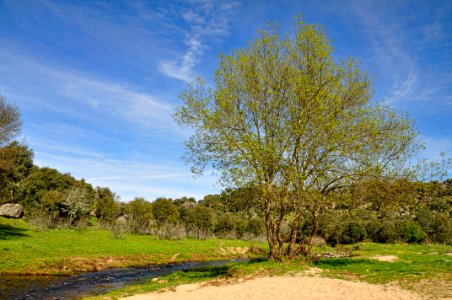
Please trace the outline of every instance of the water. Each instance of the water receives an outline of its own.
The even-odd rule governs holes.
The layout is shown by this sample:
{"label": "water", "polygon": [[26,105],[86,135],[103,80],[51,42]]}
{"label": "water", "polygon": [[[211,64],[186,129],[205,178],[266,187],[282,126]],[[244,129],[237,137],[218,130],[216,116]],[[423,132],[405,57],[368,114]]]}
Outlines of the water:
{"label": "water", "polygon": [[203,267],[220,266],[230,262],[239,261],[249,261],[249,259],[237,259],[233,260],[228,260],[201,262],[187,262],[179,264],[153,265],[155,266],[112,269],[97,272],[85,273],[73,276],[67,277],[35,276],[0,276],[0,299],[14,299],[12,300],[33,299],[55,300],[60,299],[79,299],[83,297],[96,295],[119,288],[129,284],[142,283],[150,279],[170,274],[177,271],[188,271]]}

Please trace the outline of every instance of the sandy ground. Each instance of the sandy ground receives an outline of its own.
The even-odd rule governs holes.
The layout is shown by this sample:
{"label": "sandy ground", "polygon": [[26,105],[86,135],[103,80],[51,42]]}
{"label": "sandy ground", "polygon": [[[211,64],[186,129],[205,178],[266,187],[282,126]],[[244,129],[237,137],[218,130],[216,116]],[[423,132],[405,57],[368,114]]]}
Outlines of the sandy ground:
{"label": "sandy ground", "polygon": [[395,287],[384,285],[376,285],[360,282],[355,282],[336,279],[324,278],[316,276],[296,275],[298,276],[291,276],[262,277],[240,282],[233,284],[216,285],[196,284],[182,285],[176,288],[175,291],[168,291],[161,293],[156,293],[136,295],[131,297],[123,298],[129,300],[144,300],[157,299],[161,300],[170,299],[191,299],[196,300],[209,299],[244,299],[275,300],[282,299],[286,300],[293,299],[330,299],[334,300],[355,299],[363,300],[376,299],[380,300],[391,299],[422,299],[418,294]]}

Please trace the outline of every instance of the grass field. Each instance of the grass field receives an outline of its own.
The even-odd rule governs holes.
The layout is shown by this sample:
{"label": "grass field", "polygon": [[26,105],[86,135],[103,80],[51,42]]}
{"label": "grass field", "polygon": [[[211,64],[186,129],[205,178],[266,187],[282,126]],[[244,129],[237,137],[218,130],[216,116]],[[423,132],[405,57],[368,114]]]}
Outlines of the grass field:
{"label": "grass field", "polygon": [[[194,271],[184,272],[179,272],[139,285],[133,285],[111,292],[106,295],[88,299],[105,299],[105,296],[113,299],[125,296],[165,289],[171,289],[178,285],[203,281],[216,280],[233,282],[238,279],[249,278],[260,276],[272,276],[302,272],[315,269],[315,273],[322,276],[381,284],[394,284],[410,290],[414,290],[432,299],[437,299],[445,297],[452,297],[452,247],[439,245],[418,245],[396,244],[392,245],[368,243],[361,244],[334,249],[327,247],[315,250],[319,252],[338,253],[350,252],[352,257],[340,258],[324,258],[314,261],[297,260],[280,262],[269,261],[265,259],[248,263],[231,263],[225,266],[219,267],[202,268]],[[390,261],[383,261],[388,257]]]}
{"label": "grass field", "polygon": [[124,235],[123,239],[115,239],[110,231],[88,228],[81,231],[68,229],[61,230],[31,231],[23,220],[11,220],[0,218],[0,274],[71,274],[84,271],[94,271],[107,268],[145,265],[170,262],[224,259],[240,257],[244,247],[248,247],[252,244],[246,241],[218,239],[200,240],[192,239],[172,240],[159,240],[147,235]]}
{"label": "grass field", "polygon": [[[83,271],[93,271],[107,268],[143,265],[191,260],[202,260],[225,259],[242,256],[245,247],[250,247],[251,243],[246,241],[214,239],[203,240],[185,239],[172,241],[155,239],[150,236],[124,235],[124,239],[115,239],[110,231],[88,228],[81,231],[66,230],[31,231],[23,220],[11,220],[0,218],[0,274],[70,274]],[[141,285],[129,286],[108,294],[109,298],[146,292],[173,287],[179,284],[218,279],[223,280],[234,280],[238,278],[287,274],[305,271],[314,268],[323,276],[374,283],[393,283],[408,289],[413,289],[437,298],[447,296],[452,298],[452,247],[442,245],[388,244],[361,243],[357,245],[315,248],[316,253],[330,254],[331,258],[325,258],[307,260],[303,259],[280,262],[268,261],[264,259],[248,263],[231,263],[222,267],[211,267],[188,272],[178,272]],[[265,243],[259,243],[255,246],[266,248]],[[346,257],[336,257],[344,252]]]}

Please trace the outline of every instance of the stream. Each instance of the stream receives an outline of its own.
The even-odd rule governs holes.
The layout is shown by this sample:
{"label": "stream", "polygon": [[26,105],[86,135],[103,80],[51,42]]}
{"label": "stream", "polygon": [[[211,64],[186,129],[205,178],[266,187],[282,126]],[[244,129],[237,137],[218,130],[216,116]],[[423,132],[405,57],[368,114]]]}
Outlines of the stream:
{"label": "stream", "polygon": [[136,284],[145,282],[153,278],[168,275],[177,271],[188,271],[203,267],[222,266],[228,263],[240,261],[241,262],[250,261],[250,259],[236,259],[232,260],[211,261],[203,262],[186,262],[177,264],[154,265],[146,267],[119,268],[87,273],[64,277],[50,276],[20,276],[0,275],[0,299],[43,299],[47,300],[78,299],[88,296],[93,296],[122,287],[129,284]]}

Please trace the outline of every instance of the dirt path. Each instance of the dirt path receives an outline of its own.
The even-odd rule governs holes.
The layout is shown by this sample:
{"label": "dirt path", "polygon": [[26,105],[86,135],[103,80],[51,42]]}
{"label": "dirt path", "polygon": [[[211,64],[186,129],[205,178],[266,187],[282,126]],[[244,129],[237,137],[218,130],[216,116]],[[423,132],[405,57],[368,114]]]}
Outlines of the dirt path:
{"label": "dirt path", "polygon": [[195,300],[210,299],[242,299],[250,300],[254,299],[265,300],[311,299],[318,300],[323,299],[336,300],[352,299],[363,300],[376,299],[380,300],[391,299],[421,299],[421,297],[413,292],[403,290],[396,287],[385,285],[376,285],[360,282],[355,282],[336,279],[300,275],[297,276],[261,277],[233,284],[216,286],[207,284],[198,284],[182,285],[177,287],[175,291],[169,291],[162,293],[156,293],[136,295],[131,297],[123,298],[129,300],[146,300],[157,299],[161,300],[170,299],[191,299]]}

